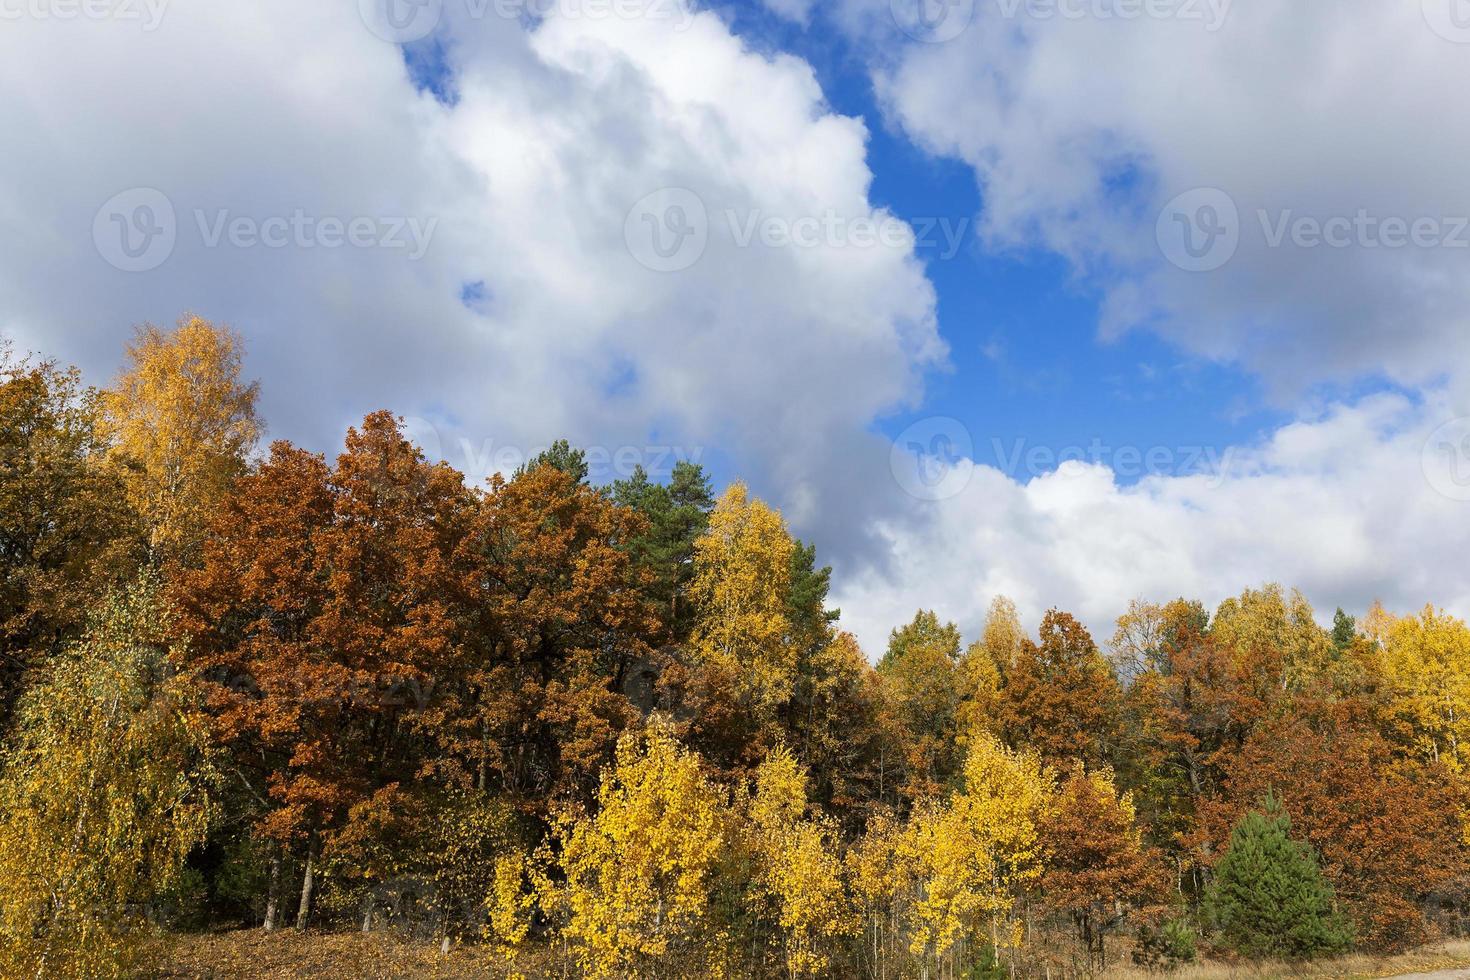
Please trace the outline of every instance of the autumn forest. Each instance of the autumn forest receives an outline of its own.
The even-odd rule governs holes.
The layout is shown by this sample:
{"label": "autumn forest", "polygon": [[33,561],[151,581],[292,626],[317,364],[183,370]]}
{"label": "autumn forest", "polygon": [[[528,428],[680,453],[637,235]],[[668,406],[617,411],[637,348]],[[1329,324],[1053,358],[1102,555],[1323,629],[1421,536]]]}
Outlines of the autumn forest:
{"label": "autumn forest", "polygon": [[1097,636],[1057,608],[1025,627],[1013,602],[998,595],[978,636],[925,609],[894,628],[885,650],[862,650],[828,601],[830,569],[743,483],[717,489],[697,464],[592,486],[584,453],[563,442],[482,487],[422,453],[390,410],[367,415],[327,457],[279,440],[267,446],[239,336],[193,316],[171,328],[139,327],[113,379],[89,379],[40,353],[0,350],[0,977],[156,976],[178,936],[249,928],[273,937],[379,934],[439,951],[473,949],[490,976],[996,978],[1086,976],[1119,967],[1167,971],[1197,959],[1302,961],[1360,950],[1390,954],[1463,933],[1470,872],[1470,627],[1439,609],[1316,611],[1290,587],[1253,583],[1212,609],[1190,596],[1143,597],[1119,611],[1112,635]]}

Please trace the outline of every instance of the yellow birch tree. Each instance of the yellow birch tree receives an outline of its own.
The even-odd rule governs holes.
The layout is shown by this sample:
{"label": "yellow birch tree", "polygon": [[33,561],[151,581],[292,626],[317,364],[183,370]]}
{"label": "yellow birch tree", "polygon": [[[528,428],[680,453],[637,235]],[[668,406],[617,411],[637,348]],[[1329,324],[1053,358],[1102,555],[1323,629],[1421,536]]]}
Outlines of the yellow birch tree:
{"label": "yellow birch tree", "polygon": [[1457,772],[1465,772],[1470,760],[1470,630],[1463,621],[1428,606],[1418,615],[1395,618],[1387,625],[1385,640],[1379,652],[1380,671],[1391,686],[1393,701],[1392,712],[1403,739],[1425,760],[1442,762]]}
{"label": "yellow birch tree", "polygon": [[126,367],[103,399],[103,428],[122,464],[129,499],[148,529],[150,547],[156,557],[190,557],[198,546],[211,513],[243,468],[261,433],[255,410],[259,386],[240,382],[243,346],[238,335],[196,316],[185,316],[171,332],[149,325],[140,327],[126,349]]}
{"label": "yellow birch tree", "polygon": [[838,855],[838,835],[830,820],[805,818],[807,774],[787,749],[777,748],[757,769],[757,790],[751,806],[750,830],[757,868],[754,895],[759,905],[773,908],[787,973],[793,977],[829,975],[834,946],[854,929],[844,889],[843,865]]}
{"label": "yellow birch tree", "polygon": [[105,601],[82,641],[55,659],[46,676],[23,700],[0,778],[0,977],[121,977],[146,973],[158,939],[141,910],[172,887],[190,850],[203,841],[216,809],[218,785],[204,712],[193,689],[167,669],[166,610],[157,599],[155,583],[146,579]]}
{"label": "yellow birch tree", "polygon": [[744,704],[762,720],[770,719],[791,697],[797,673],[797,648],[789,641],[791,630],[788,609],[794,543],[779,513],[760,501],[750,499],[744,483],[736,483],[720,498],[709,518],[708,531],[695,544],[695,574],[690,592],[698,612],[691,645],[697,658],[731,678]]}
{"label": "yellow birch tree", "polygon": [[1041,846],[1037,826],[1054,779],[1034,755],[1009,750],[991,735],[973,735],[964,769],[965,789],[945,803],[931,803],[916,810],[903,841],[903,858],[912,865],[918,884],[909,949],[921,959],[921,969],[937,963],[962,941],[988,931],[990,940],[997,948],[1021,942],[1019,926],[1010,917],[1020,890],[1041,874]]}
{"label": "yellow birch tree", "polygon": [[710,914],[711,896],[727,843],[729,814],[719,790],[705,776],[698,758],[678,745],[668,723],[656,716],[645,735],[627,734],[619,743],[615,764],[603,775],[594,816],[562,819],[564,893],[542,904],[563,906],[568,917],[563,934],[576,947],[579,965],[589,977],[643,977],[692,970],[716,970],[726,951]]}

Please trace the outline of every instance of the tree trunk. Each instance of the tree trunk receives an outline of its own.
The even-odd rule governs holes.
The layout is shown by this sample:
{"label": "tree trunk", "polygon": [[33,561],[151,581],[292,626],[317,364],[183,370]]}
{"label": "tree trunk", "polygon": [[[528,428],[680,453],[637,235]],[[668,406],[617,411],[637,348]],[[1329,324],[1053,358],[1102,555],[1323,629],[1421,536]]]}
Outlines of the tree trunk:
{"label": "tree trunk", "polygon": [[304,931],[308,925],[314,891],[316,866],[319,846],[317,836],[313,833],[310,840],[304,872],[296,925],[297,931]]}
{"label": "tree trunk", "polygon": [[266,932],[274,932],[279,926],[280,884],[282,861],[279,848],[275,847],[272,851],[270,862],[270,871],[267,902],[263,926]]}
{"label": "tree trunk", "polygon": [[478,762],[477,789],[481,792],[485,792],[488,784],[488,758],[490,739],[487,725],[482,720],[480,724],[481,732],[481,739],[480,754]]}

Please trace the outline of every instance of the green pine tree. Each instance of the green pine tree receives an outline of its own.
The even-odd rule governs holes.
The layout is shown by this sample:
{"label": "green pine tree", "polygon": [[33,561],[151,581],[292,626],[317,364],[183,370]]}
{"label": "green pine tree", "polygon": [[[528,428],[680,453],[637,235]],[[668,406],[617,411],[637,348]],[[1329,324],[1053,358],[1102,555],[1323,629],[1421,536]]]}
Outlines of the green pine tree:
{"label": "green pine tree", "polygon": [[543,465],[550,466],[564,473],[577,483],[585,483],[590,472],[585,450],[573,448],[566,439],[557,440],[547,449],[538,454],[515,472],[515,476],[532,471]]}
{"label": "green pine tree", "polygon": [[684,599],[693,575],[694,542],[707,530],[709,512],[714,503],[708,479],[698,464],[679,460],[674,466],[669,485],[653,482],[639,465],[630,478],[614,482],[611,487],[611,497],[619,505],[636,509],[648,519],[649,527],[646,533],[625,544],[637,565],[650,571],[654,579],[648,595],[665,613],[674,639],[679,642],[687,640],[692,623],[693,609]]}
{"label": "green pine tree", "polygon": [[1339,607],[1334,616],[1332,632],[1332,637],[1335,649],[1340,653],[1351,646],[1356,636],[1356,619]]}
{"label": "green pine tree", "polygon": [[1248,813],[1236,826],[1204,900],[1205,919],[1226,947],[1251,958],[1305,959],[1345,951],[1353,942],[1351,926],[1336,908],[1334,892],[1322,876],[1312,848],[1290,838],[1290,820],[1276,799],[1268,794],[1261,810]]}

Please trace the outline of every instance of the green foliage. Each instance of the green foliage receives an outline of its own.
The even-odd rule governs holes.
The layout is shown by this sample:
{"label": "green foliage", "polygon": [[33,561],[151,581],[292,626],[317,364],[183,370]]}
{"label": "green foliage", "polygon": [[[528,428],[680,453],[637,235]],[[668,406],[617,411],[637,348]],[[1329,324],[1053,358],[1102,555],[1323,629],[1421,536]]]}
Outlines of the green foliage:
{"label": "green foliage", "polygon": [[814,545],[806,545],[797,539],[791,557],[791,579],[787,613],[796,641],[810,650],[823,645],[830,640],[832,624],[839,618],[840,610],[828,610],[825,606],[830,586],[831,567],[816,567],[816,550]]}
{"label": "green foliage", "polygon": [[1339,652],[1344,651],[1350,647],[1357,634],[1357,626],[1355,618],[1339,607],[1335,612],[1331,634],[1334,647]]}
{"label": "green foliage", "polygon": [[1193,930],[1187,922],[1181,919],[1171,919],[1156,928],[1147,924],[1140,927],[1132,957],[1133,963],[1151,970],[1172,971],[1183,965],[1194,962],[1197,957],[1196,938]]}
{"label": "green foliage", "polygon": [[687,639],[693,620],[693,609],[685,596],[694,575],[695,543],[707,530],[709,513],[714,503],[708,479],[699,465],[682,461],[675,464],[669,485],[654,483],[640,465],[628,480],[616,481],[611,488],[612,498],[617,504],[640,512],[648,521],[648,529],[625,544],[637,567],[649,572],[653,578],[646,591],[658,608],[665,611],[667,623],[677,640]]}
{"label": "green foliage", "polygon": [[1264,800],[1264,811],[1251,811],[1235,826],[1228,849],[1215,869],[1215,876],[1204,902],[1205,918],[1228,949],[1251,958],[1305,959],[1344,951],[1352,945],[1352,928],[1335,906],[1333,890],[1322,877],[1311,847],[1289,838],[1290,820],[1273,796]]}
{"label": "green foliage", "polygon": [[[254,388],[239,386],[236,340],[191,320],[175,340],[144,332],[150,351],[110,396],[111,439],[97,433],[101,407],[75,371],[0,359],[0,729],[16,692],[28,685],[0,771],[0,977],[148,974],[161,930],[253,921],[390,929],[421,938],[492,944],[505,969],[615,976],[1038,976],[1058,934],[1076,929],[1095,963],[1108,965],[1103,935],[1155,919],[1163,893],[1181,896],[1188,917],[1139,930],[1135,962],[1165,971],[1195,959],[1195,921],[1244,956],[1310,958],[1361,942],[1375,951],[1401,950],[1432,933],[1422,900],[1470,870],[1470,630],[1436,609],[1401,619],[1375,608],[1358,624],[1340,609],[1328,634],[1302,596],[1271,585],[1226,601],[1212,622],[1200,602],[1130,603],[1104,656],[1080,620],[1052,609],[1029,640],[1015,604],[998,597],[978,640],[929,611],[898,629],[877,668],[827,605],[831,573],[773,509],[734,484],[716,504],[701,467],[681,461],[663,485],[641,470],[603,489],[590,485],[587,455],[560,440],[511,480],[473,491],[450,467],[425,462],[386,411],[370,415],[335,462],[281,442],[251,463]],[[1270,786],[1290,786],[1301,843],[1275,801],[1231,825]],[[151,538],[176,618],[149,577],[126,592]]]}
{"label": "green foliage", "polygon": [[909,624],[891,632],[888,649],[876,668],[884,683],[886,708],[902,735],[907,773],[906,793],[917,798],[935,793],[951,781],[959,769],[962,757],[957,738],[957,714],[961,698],[957,671],[961,640],[959,630],[953,623],[941,624],[935,612],[920,610]]}
{"label": "green foliage", "polygon": [[589,469],[585,451],[573,448],[566,439],[556,441],[547,449],[537,455],[517,471],[516,475],[533,471],[541,466],[550,466],[569,476],[574,483],[584,483],[588,477]]}
{"label": "green foliage", "polygon": [[1005,965],[998,955],[996,948],[990,942],[982,942],[978,951],[976,963],[972,964],[966,976],[970,980],[1008,980],[1010,974]]}

